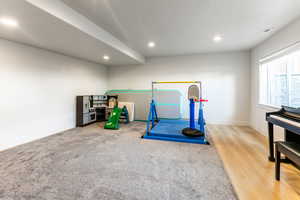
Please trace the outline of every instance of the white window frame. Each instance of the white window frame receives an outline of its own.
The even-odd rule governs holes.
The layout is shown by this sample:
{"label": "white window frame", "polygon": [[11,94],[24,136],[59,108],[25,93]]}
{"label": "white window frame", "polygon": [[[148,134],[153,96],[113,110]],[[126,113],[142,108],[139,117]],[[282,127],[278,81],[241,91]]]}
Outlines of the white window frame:
{"label": "white window frame", "polygon": [[[260,59],[259,60],[258,82],[258,96],[257,103],[258,101],[258,106],[265,108],[269,110],[279,109],[280,107],[281,106],[272,105],[264,103],[263,104],[261,100],[262,98],[261,94],[262,86],[261,87],[262,80],[262,76],[261,72],[262,68],[262,65],[268,62],[270,62],[276,59],[281,58],[287,55],[291,54],[296,51],[299,51],[300,49],[300,41],[298,41],[288,46],[270,54]],[[267,84],[269,84],[269,82],[267,79]],[[290,73],[289,69],[287,73]],[[266,78],[269,79],[269,78],[270,77]],[[266,87],[269,88],[271,87]],[[267,96],[269,93],[268,91],[268,93]]]}

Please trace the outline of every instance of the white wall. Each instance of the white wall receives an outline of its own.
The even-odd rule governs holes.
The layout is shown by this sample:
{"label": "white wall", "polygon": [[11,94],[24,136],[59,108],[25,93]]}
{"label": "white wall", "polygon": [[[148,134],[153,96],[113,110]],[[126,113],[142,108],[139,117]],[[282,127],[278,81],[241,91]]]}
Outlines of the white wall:
{"label": "white wall", "polygon": [[[269,54],[279,50],[288,46],[300,40],[300,19],[298,19],[275,34],[270,38],[262,43],[252,50],[251,55],[251,126],[262,134],[267,135],[267,124],[265,120],[265,116],[266,112],[275,111],[279,109],[273,109],[258,105],[259,91],[259,60]],[[281,129],[278,129],[277,133],[277,137],[284,135],[280,133]]]}
{"label": "white wall", "polygon": [[[203,89],[204,95],[209,101],[206,105],[205,110],[207,122],[217,124],[248,124],[249,120],[250,100],[250,52],[245,51],[241,52],[220,53],[210,54],[204,54],[188,56],[166,57],[155,58],[149,59],[145,65],[131,66],[122,66],[109,68],[109,89],[151,89],[151,81],[172,81],[201,80],[203,83]],[[178,89],[182,86],[176,85],[168,85],[168,88]],[[188,109],[185,109],[185,116],[187,116]]]}
{"label": "white wall", "polygon": [[0,39],[0,89],[1,93],[0,104],[0,150],[24,143],[75,127],[75,96],[87,94],[101,94],[105,92],[107,88],[107,71],[106,67],[43,50]]}

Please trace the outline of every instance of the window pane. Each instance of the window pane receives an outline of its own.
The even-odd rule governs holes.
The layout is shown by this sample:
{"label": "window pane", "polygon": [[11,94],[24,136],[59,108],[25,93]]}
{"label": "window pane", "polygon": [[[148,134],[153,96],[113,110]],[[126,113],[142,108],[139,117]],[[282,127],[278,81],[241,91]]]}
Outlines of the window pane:
{"label": "window pane", "polygon": [[263,64],[265,65],[261,65],[260,70],[260,75],[259,79],[260,81],[259,85],[260,89],[259,102],[262,104],[268,104],[268,77],[267,79],[268,75],[268,69],[267,71],[268,67],[267,64]]}
{"label": "window pane", "polygon": [[291,102],[290,106],[295,107],[300,107],[300,51],[297,51],[291,55],[291,65],[289,65],[289,66],[291,73],[291,88],[290,92]]}
{"label": "window pane", "polygon": [[288,99],[287,70],[287,61],[286,57],[282,57],[284,58],[277,59],[269,63],[268,66],[269,85],[270,95],[269,104],[277,106],[286,105],[288,105],[289,99]]}
{"label": "window pane", "polygon": [[296,51],[289,54],[266,63],[262,64],[260,67],[260,97],[259,102],[262,104],[272,105],[278,107],[283,105],[293,107],[300,107],[300,51]]}

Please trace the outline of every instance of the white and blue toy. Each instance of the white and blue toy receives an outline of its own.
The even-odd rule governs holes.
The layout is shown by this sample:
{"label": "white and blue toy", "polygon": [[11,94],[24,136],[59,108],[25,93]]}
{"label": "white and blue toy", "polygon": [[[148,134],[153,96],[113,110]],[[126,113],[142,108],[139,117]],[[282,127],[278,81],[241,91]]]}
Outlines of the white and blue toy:
{"label": "white and blue toy", "polygon": [[[180,81],[178,82],[152,82],[152,100],[150,106],[150,111],[148,115],[147,129],[145,135],[141,138],[148,139],[161,140],[179,142],[193,143],[202,144],[210,144],[206,139],[205,122],[204,117],[203,106],[203,102],[207,102],[207,100],[202,99],[202,85],[200,81]],[[189,87],[188,93],[188,97],[190,104],[190,115],[189,120],[177,119],[159,119],[156,107],[156,103],[154,99],[154,86],[157,84],[171,84],[175,84],[186,83],[190,83],[194,84]],[[196,102],[200,104],[199,107],[199,115],[197,123],[195,123],[195,104]]]}

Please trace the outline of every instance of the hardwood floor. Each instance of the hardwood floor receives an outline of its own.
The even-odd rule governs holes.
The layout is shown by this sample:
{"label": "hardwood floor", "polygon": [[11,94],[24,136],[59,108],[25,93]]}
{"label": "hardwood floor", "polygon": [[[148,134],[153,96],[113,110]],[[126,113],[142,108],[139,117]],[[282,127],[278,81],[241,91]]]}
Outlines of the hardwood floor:
{"label": "hardwood floor", "polygon": [[274,163],[268,161],[267,156],[267,141],[266,137],[248,127],[234,126],[210,125],[208,127],[209,133],[213,141],[224,164],[226,170],[232,182],[239,199],[244,200],[254,200],[262,199],[264,200],[273,199],[300,200],[300,171],[293,166],[288,164],[282,164],[281,181],[277,182],[274,177]]}

